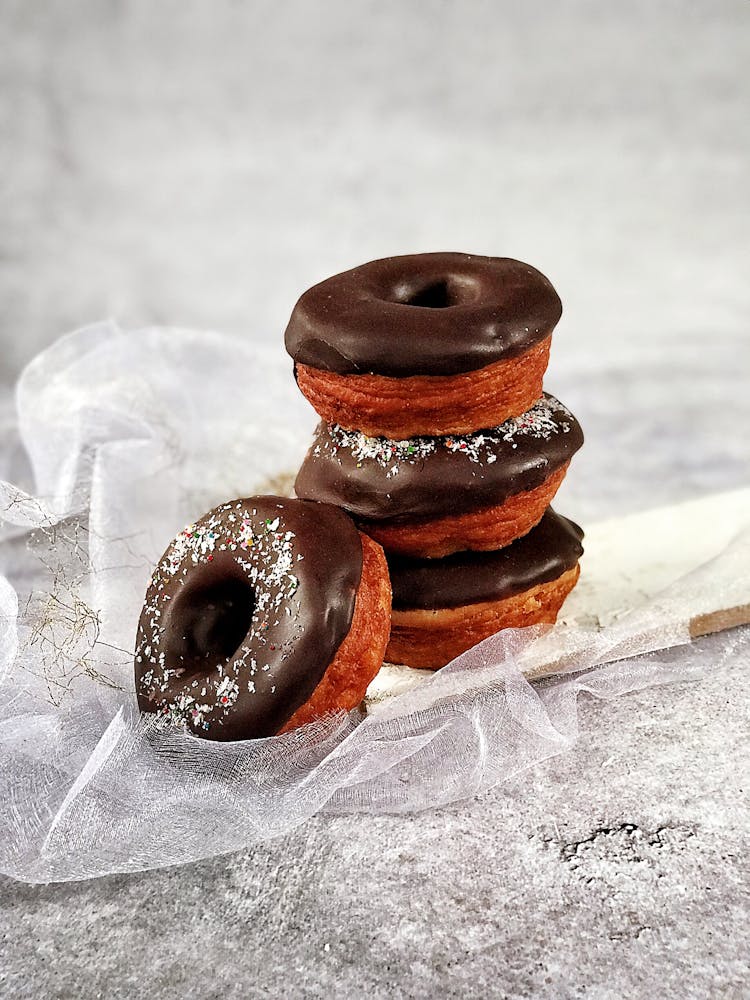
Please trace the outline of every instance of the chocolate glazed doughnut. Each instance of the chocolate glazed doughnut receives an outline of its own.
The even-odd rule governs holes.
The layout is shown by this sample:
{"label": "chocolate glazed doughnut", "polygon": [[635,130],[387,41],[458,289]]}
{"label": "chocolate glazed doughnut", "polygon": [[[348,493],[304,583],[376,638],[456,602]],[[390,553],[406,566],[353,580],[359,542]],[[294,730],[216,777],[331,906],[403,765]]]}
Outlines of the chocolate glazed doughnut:
{"label": "chocolate glazed doughnut", "polygon": [[461,552],[443,559],[414,559],[396,556],[388,558],[393,590],[392,631],[386,654],[387,661],[415,667],[437,669],[489,636],[505,628],[519,628],[543,622],[553,623],[565,598],[578,580],[583,532],[576,524],[549,509],[536,527],[509,546],[494,552]]}
{"label": "chocolate glazed doughnut", "polygon": [[222,741],[272,736],[330,712],[355,708],[381,664],[389,632],[390,586],[381,546],[359,533],[346,513],[324,504],[266,496],[232,501],[215,508],[176,537],[165,552],[152,576],[137,630],[135,672],[138,703],[142,712],[154,712],[202,737]]}
{"label": "chocolate glazed doughnut", "polygon": [[508,258],[484,257],[458,253],[430,253],[377,260],[332,277],[305,292],[295,306],[285,334],[286,349],[295,361],[295,373],[300,389],[325,421],[372,435],[401,439],[414,436],[464,433],[496,425],[527,410],[541,394],[552,332],[562,313],[561,301],[548,279],[530,265]]}
{"label": "chocolate glazed doughnut", "polygon": [[400,441],[372,437],[321,422],[297,477],[294,491],[301,497],[335,504],[349,511],[361,529],[384,546],[387,552],[438,558],[459,550],[497,550],[528,532],[541,518],[563,480],[571,457],[581,446],[584,437],[576,418],[553,396],[545,394],[529,411],[497,427],[464,436],[420,437]]}

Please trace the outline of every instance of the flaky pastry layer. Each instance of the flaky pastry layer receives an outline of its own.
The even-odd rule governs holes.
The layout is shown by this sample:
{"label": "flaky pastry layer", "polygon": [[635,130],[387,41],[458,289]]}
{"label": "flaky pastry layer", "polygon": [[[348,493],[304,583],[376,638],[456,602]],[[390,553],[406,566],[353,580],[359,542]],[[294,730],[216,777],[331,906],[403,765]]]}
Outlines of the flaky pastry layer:
{"label": "flaky pastry layer", "polygon": [[577,564],[556,579],[535,586],[518,594],[500,600],[435,610],[393,610],[391,634],[385,656],[388,662],[419,668],[438,669],[481,641],[506,628],[521,628],[541,623],[554,623],[563,602],[578,580],[580,568]]}
{"label": "flaky pastry layer", "polygon": [[391,589],[387,566],[382,547],[361,532],[363,561],[360,584],[357,591],[351,627],[310,698],[297,710],[280,731],[285,732],[337,711],[349,711],[362,702],[368,686],[382,665],[389,634],[391,611]]}
{"label": "flaky pastry layer", "polygon": [[420,376],[396,378],[373,374],[359,375],[344,375],[297,364],[295,370],[299,388],[320,416],[347,429],[400,440],[421,435],[440,435],[472,433],[486,427],[496,426],[527,411],[542,394],[542,381],[548,363],[551,335],[516,357],[495,362],[475,371],[448,376]]}
{"label": "flaky pastry layer", "polygon": [[569,463],[565,463],[536,488],[513,495],[500,504],[463,514],[391,525],[379,523],[361,523],[360,528],[377,541],[389,552],[417,557],[438,558],[460,551],[494,551],[525,535],[538,524],[564,479]]}

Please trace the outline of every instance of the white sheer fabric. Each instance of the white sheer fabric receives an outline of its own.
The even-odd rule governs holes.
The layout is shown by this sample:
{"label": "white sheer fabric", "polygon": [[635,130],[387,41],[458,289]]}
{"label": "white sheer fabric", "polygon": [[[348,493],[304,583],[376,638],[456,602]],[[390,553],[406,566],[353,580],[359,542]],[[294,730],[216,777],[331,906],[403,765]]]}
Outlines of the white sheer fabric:
{"label": "white sheer fabric", "polygon": [[[694,677],[736,655],[748,637],[745,631],[679,658],[654,651],[690,640],[679,613],[681,596],[712,581],[700,572],[608,630],[593,633],[570,627],[553,637],[574,672],[532,686],[522,675],[549,655],[550,634],[505,632],[482,643],[414,690],[376,704],[368,716],[333,717],[283,737],[235,744],[211,744],[174,731],[136,711],[132,674],[132,641],[150,569],[177,529],[225,498],[285,489],[281,474],[299,464],[317,418],[292,386],[288,359],[215,334],[151,328],[127,333],[110,323],[87,328],[64,338],[29,365],[18,385],[16,419],[5,419],[0,447],[3,576],[0,581],[0,872],[28,881],[70,880],[176,864],[223,853],[283,834],[319,811],[412,812],[471,796],[575,743],[578,694],[612,697],[653,684]],[[746,567],[747,539],[738,541],[724,557]]]}

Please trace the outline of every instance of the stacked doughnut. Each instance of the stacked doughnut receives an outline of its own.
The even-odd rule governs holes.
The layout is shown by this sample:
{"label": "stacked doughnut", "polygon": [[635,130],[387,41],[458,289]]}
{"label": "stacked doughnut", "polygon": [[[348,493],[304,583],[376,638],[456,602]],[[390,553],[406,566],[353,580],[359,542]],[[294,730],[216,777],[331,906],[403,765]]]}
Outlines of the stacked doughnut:
{"label": "stacked doughnut", "polygon": [[135,686],[139,708],[207,740],[225,741],[274,736],[335,712],[351,710],[361,702],[369,684],[382,665],[390,628],[391,592],[387,565],[380,545],[358,531],[349,516],[331,505],[274,496],[258,496],[225,502],[182,530],[171,542],[153,572],[137,628],[135,655]]}
{"label": "stacked doughnut", "polygon": [[549,506],[583,437],[577,421],[559,401],[541,391],[552,331],[561,314],[560,301],[546,277],[514,260],[442,253],[379,260],[332,278],[307,291],[295,306],[285,337],[299,386],[323,419],[295,483],[297,498],[260,496],[230,500],[208,512],[173,538],[153,572],[138,625],[134,661],[138,707],[205,739],[224,741],[271,736],[359,704],[383,660],[436,669],[482,639],[506,627],[553,621],[578,576],[582,532]]}
{"label": "stacked doughnut", "polygon": [[294,309],[284,337],[299,387],[322,419],[295,483],[297,497],[338,506],[352,516],[359,530],[384,547],[394,595],[387,660],[416,667],[437,668],[500,629],[554,621],[565,598],[578,579],[582,532],[575,524],[551,510],[551,502],[584,435],[570,410],[542,389],[552,332],[561,315],[561,301],[551,284],[538,270],[517,260],[435,252],[374,261],[324,281],[305,292]]}

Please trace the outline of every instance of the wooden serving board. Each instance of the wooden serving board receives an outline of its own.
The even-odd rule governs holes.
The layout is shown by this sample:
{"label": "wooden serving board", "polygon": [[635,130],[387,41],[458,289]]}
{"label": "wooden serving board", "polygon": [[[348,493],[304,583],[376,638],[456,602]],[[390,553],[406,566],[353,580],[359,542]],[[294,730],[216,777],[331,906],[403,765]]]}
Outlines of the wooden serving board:
{"label": "wooden serving board", "polygon": [[[601,522],[586,528],[580,581],[563,606],[557,623],[544,639],[545,657],[525,670],[528,676],[541,677],[569,671],[575,667],[575,636],[607,631],[627,637],[630,621],[635,635],[639,610],[658,618],[664,646],[669,644],[670,629],[686,628],[692,638],[750,622],[750,487]],[[368,701],[377,702],[411,689],[433,673],[386,664],[368,689]]]}

